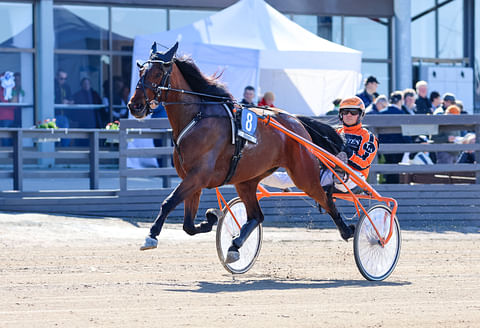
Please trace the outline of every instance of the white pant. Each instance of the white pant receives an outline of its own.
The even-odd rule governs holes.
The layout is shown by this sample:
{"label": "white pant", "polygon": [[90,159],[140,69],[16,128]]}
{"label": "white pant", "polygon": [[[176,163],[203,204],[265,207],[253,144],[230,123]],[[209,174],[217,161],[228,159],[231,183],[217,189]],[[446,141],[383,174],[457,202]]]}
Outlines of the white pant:
{"label": "white pant", "polygon": [[[279,172],[277,171],[260,181],[260,183],[271,187],[282,189],[291,188],[296,186],[286,172]],[[344,185],[340,182],[334,182],[334,177],[336,181],[336,179],[331,171],[327,169],[321,171],[321,185],[322,187],[334,184],[335,189],[341,192],[348,192]],[[349,177],[345,183],[350,190],[351,190],[357,186],[352,180],[349,175]],[[356,174],[360,179],[365,180],[365,179],[362,175]]]}

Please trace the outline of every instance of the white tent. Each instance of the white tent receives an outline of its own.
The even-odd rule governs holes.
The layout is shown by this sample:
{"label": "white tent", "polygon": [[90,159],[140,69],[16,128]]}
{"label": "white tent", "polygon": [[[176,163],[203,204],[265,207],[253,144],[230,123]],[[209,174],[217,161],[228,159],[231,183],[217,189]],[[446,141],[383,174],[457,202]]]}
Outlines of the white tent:
{"label": "white tent", "polygon": [[[320,115],[333,108],[331,103],[334,99],[354,95],[361,83],[361,52],[348,48],[323,39],[308,31],[287,18],[262,0],[241,0],[233,5],[209,17],[184,27],[168,31],[135,37],[133,57],[133,61],[147,59],[153,42],[157,42],[168,47],[172,46],[176,40],[180,38],[179,54],[190,54],[202,71],[208,75],[225,69],[222,79],[227,85],[230,91],[239,101],[242,97],[243,88],[247,85],[253,85],[260,94],[271,90],[275,95],[275,105],[292,113],[311,115]],[[138,79],[137,66],[132,64],[132,91]]]}

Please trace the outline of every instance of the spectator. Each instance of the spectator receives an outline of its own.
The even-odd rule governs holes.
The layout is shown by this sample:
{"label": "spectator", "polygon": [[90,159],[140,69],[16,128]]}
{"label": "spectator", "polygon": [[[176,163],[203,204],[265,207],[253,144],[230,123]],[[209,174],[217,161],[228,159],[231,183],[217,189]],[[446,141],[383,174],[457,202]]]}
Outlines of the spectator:
{"label": "spectator", "polygon": [[[476,163],[475,156],[475,152],[470,150],[471,151],[463,151],[458,158],[456,162],[457,163]],[[473,133],[469,133],[459,140],[459,143],[466,144],[475,144],[476,139],[476,135]]]}
{"label": "spectator", "polygon": [[[72,113],[72,122],[77,122],[75,127],[84,128],[95,128],[104,127],[106,124],[101,114],[102,110],[98,108],[93,108],[91,109],[75,109]],[[91,82],[89,78],[83,78],[80,83],[81,89],[73,95],[73,100],[75,104],[102,104],[102,100],[98,93],[91,88]]]}
{"label": "spectator", "polygon": [[384,95],[380,95],[376,98],[375,102],[370,105],[367,109],[366,115],[367,114],[377,114],[384,109],[388,107],[388,100],[386,96]]}
{"label": "spectator", "polygon": [[[9,101],[12,103],[22,103],[24,102],[25,92],[22,87],[21,74],[20,72],[16,72],[15,74],[14,72],[14,77],[15,85],[12,90],[12,99]],[[23,126],[22,125],[22,108],[20,107],[15,107],[14,110],[14,126],[19,127]]]}
{"label": "spectator", "polygon": [[431,114],[432,103],[431,103],[429,98],[427,98],[428,89],[428,85],[426,81],[418,81],[416,84],[416,91],[418,96],[415,102],[416,106],[415,114]]}
{"label": "spectator", "polygon": [[444,114],[445,110],[450,106],[455,104],[456,98],[455,100],[455,95],[451,93],[445,93],[443,97],[442,106],[436,109],[434,113],[434,115]]}
{"label": "spectator", "polygon": [[246,86],[244,90],[243,97],[241,104],[246,105],[244,106],[249,107],[254,106],[255,90],[256,89],[252,86]]}
{"label": "spectator", "polygon": [[362,93],[356,95],[363,100],[365,106],[367,107],[372,103],[373,103],[375,99],[374,95],[376,92],[379,83],[375,76],[370,76],[365,80],[364,85],[364,89]]}
{"label": "spectator", "polygon": [[342,99],[340,98],[336,98],[338,99],[333,100],[332,105],[333,103],[333,108],[325,114],[328,115],[338,115],[339,111],[339,109],[340,103]]}
{"label": "spectator", "polygon": [[[129,88],[120,76],[114,76],[113,79],[114,83],[113,94],[113,102],[112,113],[112,117],[113,121],[118,120],[121,118],[126,118],[128,115],[128,111],[126,105],[128,101]],[[108,107],[110,103],[109,97],[110,91],[110,84],[109,80],[105,80],[103,84],[103,103],[106,107],[102,113],[102,117],[103,121],[108,122],[110,121],[110,116],[108,111]],[[125,94],[125,88],[126,90],[126,97]]]}
{"label": "spectator", "polygon": [[71,90],[69,86],[66,82],[68,77],[67,73],[64,70],[60,69],[57,72],[55,80],[55,104],[71,104],[73,103],[72,99]]}
{"label": "spectator", "polygon": [[455,104],[460,110],[460,114],[468,114],[468,112],[464,110],[464,108],[463,101],[459,100],[457,100],[456,99]]}
{"label": "spectator", "polygon": [[405,89],[403,92],[404,102],[404,106],[403,104],[402,108],[407,114],[414,115],[416,112],[416,94],[414,90],[412,89]]}
{"label": "spectator", "polygon": [[98,93],[91,88],[91,82],[89,78],[83,78],[80,83],[81,87],[82,88],[73,95],[73,100],[75,104],[102,104],[102,101]]}
{"label": "spectator", "polygon": [[15,74],[14,72],[14,77],[15,85],[12,90],[12,98],[10,102],[20,103],[24,103],[25,92],[22,88],[21,77],[21,73],[17,72]]}
{"label": "spectator", "polygon": [[[458,156],[458,152],[450,152],[442,151],[436,153],[437,164],[451,164],[455,163]],[[455,132],[444,133],[440,133],[432,137],[433,141],[436,143],[453,143],[457,137],[460,137],[460,131],[453,131]],[[444,115],[459,115],[460,111],[459,107],[455,105],[451,105],[444,111]]]}
{"label": "spectator", "polygon": [[432,114],[439,106],[440,108],[442,101],[440,94],[436,91],[432,91],[429,98],[431,105],[432,105],[430,110]]}
{"label": "spectator", "polygon": [[264,96],[258,104],[258,106],[262,106],[275,107],[273,103],[275,98],[274,93],[269,91],[270,92],[265,92]]}
{"label": "spectator", "polygon": [[[403,95],[402,91],[395,91],[390,94],[390,106],[380,112],[379,114],[407,114],[402,108],[403,99]],[[379,143],[411,143],[411,137],[404,137],[400,132],[395,134],[379,134]],[[394,153],[392,154],[384,154],[385,163],[390,164],[397,164],[402,161],[403,153]],[[386,183],[393,184],[399,184],[399,174],[387,174],[384,175]]]}

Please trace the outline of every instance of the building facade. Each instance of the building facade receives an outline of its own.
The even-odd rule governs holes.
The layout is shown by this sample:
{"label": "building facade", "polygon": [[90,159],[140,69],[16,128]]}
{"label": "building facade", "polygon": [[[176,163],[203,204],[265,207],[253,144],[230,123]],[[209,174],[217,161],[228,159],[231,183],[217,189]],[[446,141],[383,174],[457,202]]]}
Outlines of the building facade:
{"label": "building facade", "polygon": [[[208,16],[236,2],[232,0],[197,1],[191,0],[126,0],[82,1],[66,0],[0,1],[0,18],[3,27],[0,31],[0,74],[2,78],[0,101],[0,125],[29,127],[44,119],[56,117],[58,126],[74,128],[102,128],[107,123],[126,116],[126,104],[128,100],[134,36],[177,28]],[[374,75],[380,82],[378,93],[387,95],[393,90],[411,87],[421,76],[425,66],[435,66],[471,68],[471,83],[462,86],[472,98],[470,111],[480,112],[480,22],[480,0],[396,0],[386,1],[360,0],[354,2],[343,0],[289,2],[285,0],[266,0],[271,5],[308,30],[324,38],[362,52],[362,72],[363,76]],[[11,73],[15,86],[9,89],[6,71]]]}

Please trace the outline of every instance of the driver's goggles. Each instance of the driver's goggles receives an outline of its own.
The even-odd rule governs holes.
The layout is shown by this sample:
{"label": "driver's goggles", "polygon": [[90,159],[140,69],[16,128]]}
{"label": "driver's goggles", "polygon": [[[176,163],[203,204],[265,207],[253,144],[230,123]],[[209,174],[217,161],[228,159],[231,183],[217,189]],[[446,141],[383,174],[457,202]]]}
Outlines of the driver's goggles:
{"label": "driver's goggles", "polygon": [[343,109],[339,111],[341,112],[339,113],[346,115],[346,114],[350,114],[354,116],[361,114],[359,113],[361,112],[357,109]]}

